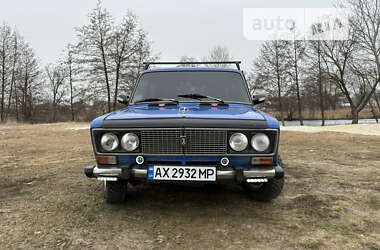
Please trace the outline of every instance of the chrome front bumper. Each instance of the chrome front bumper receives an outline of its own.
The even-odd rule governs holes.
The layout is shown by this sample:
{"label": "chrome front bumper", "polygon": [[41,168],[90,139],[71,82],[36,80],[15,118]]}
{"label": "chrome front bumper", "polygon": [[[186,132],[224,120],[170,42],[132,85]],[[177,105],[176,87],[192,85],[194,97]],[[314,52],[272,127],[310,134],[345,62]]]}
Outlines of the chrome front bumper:
{"label": "chrome front bumper", "polygon": [[[263,177],[268,178],[282,178],[284,175],[284,171],[282,167],[278,165],[271,169],[265,168],[258,168],[247,170],[241,170],[243,169],[235,170],[217,170],[217,180],[234,180],[237,176],[245,178],[258,178]],[[85,172],[86,176],[90,178],[105,177],[114,177],[124,179],[123,171],[122,168],[117,167],[101,168],[97,166],[89,166],[85,168]],[[139,180],[147,179],[147,169],[135,168],[129,168],[128,170],[130,174],[129,178]]]}

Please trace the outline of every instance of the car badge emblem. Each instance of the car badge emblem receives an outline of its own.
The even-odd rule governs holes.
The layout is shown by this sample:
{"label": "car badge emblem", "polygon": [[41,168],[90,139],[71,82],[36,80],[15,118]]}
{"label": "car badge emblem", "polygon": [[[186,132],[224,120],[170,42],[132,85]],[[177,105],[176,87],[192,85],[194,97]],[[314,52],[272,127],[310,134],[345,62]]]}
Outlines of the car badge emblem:
{"label": "car badge emblem", "polygon": [[180,142],[182,146],[185,146],[187,144],[186,137],[185,135],[181,135],[180,138]]}
{"label": "car badge emblem", "polygon": [[188,108],[186,107],[181,107],[180,110],[182,114],[182,116],[186,116],[185,115],[188,110]]}

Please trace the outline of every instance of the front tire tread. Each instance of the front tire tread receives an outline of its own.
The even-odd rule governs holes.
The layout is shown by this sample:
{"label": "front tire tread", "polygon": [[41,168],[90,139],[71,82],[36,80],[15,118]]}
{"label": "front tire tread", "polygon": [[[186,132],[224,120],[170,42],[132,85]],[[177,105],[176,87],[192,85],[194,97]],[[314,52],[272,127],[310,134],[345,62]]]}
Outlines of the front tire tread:
{"label": "front tire tread", "polygon": [[106,202],[112,204],[123,203],[125,200],[127,189],[127,184],[125,181],[121,181],[120,180],[116,181],[106,181],[105,186],[105,196]]}

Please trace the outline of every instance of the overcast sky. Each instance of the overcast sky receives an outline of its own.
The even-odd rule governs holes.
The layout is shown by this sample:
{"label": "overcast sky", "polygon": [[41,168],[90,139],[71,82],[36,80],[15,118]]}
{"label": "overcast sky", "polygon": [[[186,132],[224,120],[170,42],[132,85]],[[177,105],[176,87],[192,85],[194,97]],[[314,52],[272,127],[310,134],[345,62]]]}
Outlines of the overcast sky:
{"label": "overcast sky", "polygon": [[[149,34],[149,38],[153,43],[153,48],[156,53],[160,53],[162,60],[177,60],[183,55],[200,58],[206,55],[214,46],[219,45],[227,47],[235,59],[243,60],[243,69],[250,70],[253,59],[257,56],[260,46],[260,42],[246,40],[243,35],[242,16],[243,8],[328,8],[332,6],[331,0],[321,0],[317,1],[303,0],[195,0],[188,1],[170,0],[103,0],[103,4],[117,20],[120,20],[127,10],[131,10],[137,15],[142,26]],[[58,59],[62,50],[68,42],[75,42],[76,36],[74,28],[84,24],[88,22],[87,14],[96,6],[97,0],[14,0],[10,1],[2,0],[0,8],[0,19],[12,26],[16,26],[20,32],[35,50],[42,64],[54,62]]]}

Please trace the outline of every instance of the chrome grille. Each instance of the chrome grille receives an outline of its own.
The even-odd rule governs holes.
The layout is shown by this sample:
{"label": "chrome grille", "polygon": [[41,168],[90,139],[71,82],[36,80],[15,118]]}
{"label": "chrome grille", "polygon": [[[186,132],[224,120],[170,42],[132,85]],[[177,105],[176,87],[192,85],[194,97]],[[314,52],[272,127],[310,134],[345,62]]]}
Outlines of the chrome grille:
{"label": "chrome grille", "polygon": [[[145,130],[141,131],[141,138],[142,152],[145,154],[191,154],[196,155],[223,154],[227,154],[227,132],[222,130],[188,129],[156,129],[154,130]],[[182,141],[184,137],[186,143],[183,146]]]}
{"label": "chrome grille", "polygon": [[226,154],[226,139],[227,135],[226,131],[214,130],[185,130],[186,140],[187,138],[187,143],[185,147],[185,154]]}
{"label": "chrome grille", "polygon": [[152,154],[183,154],[183,149],[181,145],[180,138],[182,134],[182,130],[177,129],[175,130],[169,129],[171,130],[147,130],[141,131],[141,136],[142,152]]}

